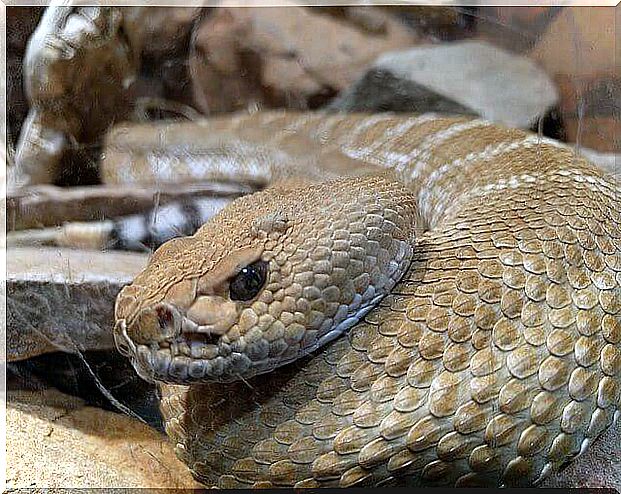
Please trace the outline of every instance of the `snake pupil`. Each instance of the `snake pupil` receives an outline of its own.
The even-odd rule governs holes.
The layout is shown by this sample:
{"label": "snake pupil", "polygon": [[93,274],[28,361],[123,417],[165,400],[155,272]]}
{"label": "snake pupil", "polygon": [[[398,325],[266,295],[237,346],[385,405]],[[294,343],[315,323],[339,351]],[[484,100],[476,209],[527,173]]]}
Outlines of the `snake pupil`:
{"label": "snake pupil", "polygon": [[264,261],[258,261],[243,268],[232,280],[229,288],[231,300],[247,301],[253,299],[259,292],[265,283],[268,269],[268,263]]}

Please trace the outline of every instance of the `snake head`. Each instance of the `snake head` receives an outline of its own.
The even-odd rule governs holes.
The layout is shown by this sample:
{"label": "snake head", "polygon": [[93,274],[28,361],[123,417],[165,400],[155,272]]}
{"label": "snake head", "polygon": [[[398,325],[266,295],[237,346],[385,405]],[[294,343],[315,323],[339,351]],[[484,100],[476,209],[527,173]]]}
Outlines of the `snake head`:
{"label": "snake head", "polygon": [[315,184],[283,184],[236,200],[202,226],[195,235],[171,240],[157,250],[144,270],[118,294],[115,310],[116,324],[114,333],[118,349],[130,358],[139,374],[146,379],[178,383],[205,382],[229,382],[267,372],[307,354],[345,332],[389,292],[409,266],[419,222],[415,197],[393,178],[383,175],[346,178]]}

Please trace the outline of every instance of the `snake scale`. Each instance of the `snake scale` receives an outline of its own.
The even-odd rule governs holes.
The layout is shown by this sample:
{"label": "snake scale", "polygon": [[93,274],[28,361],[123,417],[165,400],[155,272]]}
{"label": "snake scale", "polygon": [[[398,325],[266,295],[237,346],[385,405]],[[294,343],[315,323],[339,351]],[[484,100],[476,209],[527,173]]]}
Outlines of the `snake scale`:
{"label": "snake scale", "polygon": [[[621,210],[618,184],[561,143],[477,119],[423,116],[297,114],[269,112],[209,120],[201,129],[205,139],[220,143],[222,151],[203,174],[226,178],[226,171],[279,184],[233,202],[191,236],[171,240],[157,250],[145,269],[117,298],[115,336],[119,349],[131,359],[140,376],[160,382],[162,412],[177,453],[202,483],[221,487],[454,486],[534,485],[568,463],[619,417],[621,376]],[[107,182],[160,180],[197,173],[183,162],[146,157],[132,168],[107,166],[104,171]]]}

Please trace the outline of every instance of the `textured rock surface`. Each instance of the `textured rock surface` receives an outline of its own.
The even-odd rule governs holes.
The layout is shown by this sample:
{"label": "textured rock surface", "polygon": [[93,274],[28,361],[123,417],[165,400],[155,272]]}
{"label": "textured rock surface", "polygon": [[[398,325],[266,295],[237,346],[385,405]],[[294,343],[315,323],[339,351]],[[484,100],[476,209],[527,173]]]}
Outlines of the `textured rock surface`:
{"label": "textured rock surface", "polygon": [[318,107],[355,80],[372,60],[385,51],[410,46],[417,40],[412,32],[398,21],[380,10],[367,11],[364,21],[357,17],[353,23],[350,17],[338,18],[321,11],[299,7],[275,8],[219,8],[203,21],[196,32],[195,43],[191,49],[190,62],[196,106],[206,113],[240,109],[250,105],[281,106],[292,108],[311,108]]}
{"label": "textured rock surface", "polygon": [[621,18],[621,7],[578,7],[564,8],[555,18],[544,35],[541,36],[529,56],[541,64],[549,74],[569,74],[578,78],[598,74],[619,72],[621,68],[621,60],[618,55],[619,25]]}
{"label": "textured rock surface", "polygon": [[582,7],[562,8],[545,33],[540,36],[528,56],[541,65],[554,79],[559,88],[560,98],[559,110],[565,126],[566,138],[569,142],[578,142],[583,146],[602,152],[621,152],[621,108],[619,103],[621,96],[621,57],[619,57],[621,13],[621,6],[596,8]]}
{"label": "textured rock surface", "polygon": [[[24,85],[31,108],[22,130],[16,152],[15,165],[9,178],[11,183],[22,185],[55,182],[69,171],[64,168],[60,169],[60,164],[69,149],[84,149],[76,144],[93,144],[112,121],[124,118],[131,107],[128,89],[135,79],[138,62],[138,55],[127,42],[127,36],[123,33],[131,32],[131,26],[125,25],[123,14],[116,8],[52,6],[46,10],[36,30],[30,39],[24,62]],[[96,175],[96,167],[87,167],[88,161],[84,159],[77,174],[85,176]]]}
{"label": "textured rock surface", "polygon": [[77,354],[58,352],[44,354],[24,360],[9,362],[6,367],[7,373],[6,381],[9,392],[18,391],[42,391],[51,388],[65,394],[80,398],[87,405],[118,413],[124,406],[129,410],[158,431],[163,432],[162,418],[159,409],[159,398],[155,383],[147,382],[138,376],[130,361],[115,349],[100,351],[88,351]]}
{"label": "textured rock surface", "polygon": [[[193,30],[200,19],[208,11],[195,7],[150,7],[142,6],[123,9],[126,16],[131,18],[133,44],[137,46],[141,55],[141,71],[135,88],[137,96],[154,97],[158,96],[166,99],[191,104],[190,75],[188,69],[188,50]],[[154,86],[159,90],[154,94],[153,90]]]}
{"label": "textured rock surface", "polygon": [[163,435],[136,420],[123,415],[83,405],[80,400],[51,389],[42,391],[9,391],[7,398],[7,488],[130,487],[144,487],[193,488],[197,487],[186,467],[176,459],[171,446]]}
{"label": "textured rock surface", "polygon": [[558,488],[611,488],[621,491],[621,457],[619,450],[621,443],[621,420],[616,425],[602,435],[584,455],[576,460],[562,472],[558,475],[550,478],[543,483],[541,487]]}
{"label": "textured rock surface", "polygon": [[479,21],[477,13],[478,7],[461,5],[457,1],[452,5],[432,5],[426,4],[416,5],[405,3],[400,4],[396,3],[383,7],[387,11],[400,17],[417,31],[423,33],[426,38],[444,40],[455,40],[471,36]]}
{"label": "textured rock surface", "polygon": [[570,142],[578,142],[582,146],[606,153],[621,153],[621,70],[617,74],[608,76],[600,74],[592,77],[577,78],[570,75],[557,75],[555,79],[559,88],[561,100],[559,107],[560,114],[564,124],[566,139]]}
{"label": "textured rock surface", "polygon": [[477,17],[476,35],[477,39],[483,39],[516,53],[522,53],[533,48],[539,39],[546,31],[548,27],[563,8],[559,6],[530,6],[526,9],[522,6],[503,6],[482,8]]}
{"label": "textured rock surface", "polygon": [[611,173],[621,179],[621,154],[609,153],[602,153],[586,148],[582,148],[580,151],[583,156],[601,168]]}
{"label": "textured rock surface", "polygon": [[7,251],[7,360],[11,361],[60,350],[70,352],[114,348],[111,329],[114,323],[113,308],[116,295],[122,286],[130,282],[146,263],[146,256],[126,253],[107,253],[49,248],[15,248]]}
{"label": "textured rock surface", "polygon": [[[186,52],[194,23],[201,17],[201,9],[196,7],[178,7],[174,8],[149,6],[129,9],[124,9],[124,13],[130,20],[135,28],[132,35],[143,57],[163,58],[171,55]],[[168,61],[171,66],[173,61]]]}
{"label": "textured rock surface", "polygon": [[528,128],[556,102],[557,94],[554,85],[544,72],[526,58],[511,54],[484,42],[468,41],[456,43],[422,46],[403,51],[387,53],[379,57],[371,69],[387,71],[397,77],[424,87],[470,109],[487,119],[515,127]]}

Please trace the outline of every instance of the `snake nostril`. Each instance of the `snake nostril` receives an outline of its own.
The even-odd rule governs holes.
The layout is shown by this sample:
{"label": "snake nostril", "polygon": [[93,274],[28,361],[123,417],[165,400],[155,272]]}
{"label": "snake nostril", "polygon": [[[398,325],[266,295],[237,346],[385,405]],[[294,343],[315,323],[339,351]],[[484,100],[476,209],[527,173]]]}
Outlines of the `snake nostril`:
{"label": "snake nostril", "polygon": [[158,305],[155,310],[157,315],[160,328],[164,331],[169,327],[174,326],[174,316],[171,310],[168,306],[164,305]]}
{"label": "snake nostril", "polygon": [[161,332],[160,336],[168,338],[177,336],[181,330],[181,320],[182,318],[177,309],[172,306],[165,303],[160,303],[154,307],[154,314],[157,321],[157,324]]}

